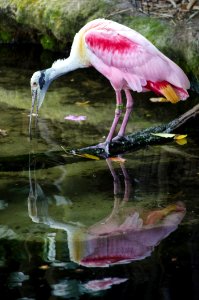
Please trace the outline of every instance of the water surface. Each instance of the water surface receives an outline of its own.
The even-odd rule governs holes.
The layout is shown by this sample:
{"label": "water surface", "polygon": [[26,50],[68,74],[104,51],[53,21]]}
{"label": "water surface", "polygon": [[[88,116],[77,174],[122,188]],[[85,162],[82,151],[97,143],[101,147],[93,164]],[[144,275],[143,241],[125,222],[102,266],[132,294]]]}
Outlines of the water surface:
{"label": "water surface", "polygon": [[[198,248],[199,182],[198,139],[188,136],[188,143],[182,146],[173,142],[166,145],[149,147],[123,156],[127,162],[119,163],[103,160],[97,161],[80,158],[68,158],[66,163],[62,164],[62,158],[65,154],[61,147],[72,148],[82,147],[102,142],[107,134],[113,117],[115,106],[114,94],[108,82],[94,70],[78,70],[59,79],[51,85],[41,110],[37,130],[33,130],[33,140],[28,139],[28,116],[30,108],[30,98],[29,79],[35,70],[48,67],[56,57],[38,50],[10,47],[1,49],[0,60],[0,129],[7,131],[0,138],[0,276],[1,294],[10,299],[86,299],[90,298],[105,299],[195,299],[199,297],[198,284],[199,272],[198,267],[199,263]],[[135,95],[135,107],[127,129],[130,132],[172,120],[196,104],[198,100],[196,95],[191,95],[190,99],[177,105],[149,103],[147,95]],[[64,120],[64,116],[71,115],[84,115],[88,118],[80,123]],[[51,162],[52,167],[48,167],[37,160],[36,153],[45,154],[45,159]]]}

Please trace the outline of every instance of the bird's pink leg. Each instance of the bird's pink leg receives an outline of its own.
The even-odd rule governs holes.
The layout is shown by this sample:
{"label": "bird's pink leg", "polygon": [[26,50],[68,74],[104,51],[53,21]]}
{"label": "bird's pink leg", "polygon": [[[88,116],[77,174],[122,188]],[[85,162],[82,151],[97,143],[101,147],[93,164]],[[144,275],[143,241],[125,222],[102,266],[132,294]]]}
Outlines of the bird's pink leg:
{"label": "bird's pink leg", "polygon": [[129,90],[127,89],[125,89],[125,93],[127,101],[126,106],[126,111],[124,116],[123,121],[117,136],[118,137],[124,136],[125,132],[129,117],[132,111],[133,107],[133,99]]}
{"label": "bird's pink leg", "polygon": [[122,112],[122,102],[121,91],[116,91],[116,105],[115,116],[110,130],[108,135],[106,139],[106,142],[110,142],[111,141],[116,128]]}

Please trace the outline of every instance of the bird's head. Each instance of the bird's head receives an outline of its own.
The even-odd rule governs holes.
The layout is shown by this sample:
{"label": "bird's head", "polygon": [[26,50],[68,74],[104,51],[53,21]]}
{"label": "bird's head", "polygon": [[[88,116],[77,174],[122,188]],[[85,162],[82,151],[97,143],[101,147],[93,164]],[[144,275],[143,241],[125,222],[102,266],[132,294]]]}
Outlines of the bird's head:
{"label": "bird's head", "polygon": [[37,111],[41,106],[45,97],[46,92],[50,84],[49,73],[48,69],[46,70],[38,71],[33,74],[30,81],[32,97],[32,108],[31,112],[33,112],[34,106],[36,101]]}
{"label": "bird's head", "polygon": [[36,116],[38,116],[38,111],[42,104],[45,97],[46,92],[52,80],[51,78],[50,80],[50,75],[52,75],[51,69],[45,69],[47,70],[38,71],[33,74],[30,81],[32,98],[32,104],[30,113],[29,126],[29,134],[31,137],[31,129],[32,115],[34,110],[35,102],[36,104]]}

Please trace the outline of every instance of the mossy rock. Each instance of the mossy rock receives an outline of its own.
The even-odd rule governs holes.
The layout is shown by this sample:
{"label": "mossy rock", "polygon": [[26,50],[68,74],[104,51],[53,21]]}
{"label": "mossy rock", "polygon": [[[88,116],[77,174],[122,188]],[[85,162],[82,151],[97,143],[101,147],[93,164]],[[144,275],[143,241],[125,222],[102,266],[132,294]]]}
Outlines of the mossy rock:
{"label": "mossy rock", "polygon": [[182,67],[186,72],[194,74],[196,81],[199,76],[199,71],[198,67],[199,59],[199,43],[190,33],[186,27],[176,25],[170,22],[135,14],[127,10],[128,11],[119,13],[119,6],[122,2],[118,0],[63,0],[6,0],[8,1],[0,0],[0,15],[2,11],[7,17],[8,21],[2,26],[2,17],[0,23],[1,34],[0,35],[0,41],[6,43],[19,39],[20,43],[24,38],[30,41],[39,43],[46,49],[54,51],[66,49],[71,43],[76,32],[89,21],[96,18],[109,18],[113,20],[118,21],[136,30],[142,34],[158,47],[162,51]]}
{"label": "mossy rock", "polygon": [[[69,42],[71,42],[73,37],[78,30],[86,23],[90,20],[99,17],[103,17],[107,13],[111,11],[111,5],[105,0],[85,0],[81,1],[61,0],[45,0],[41,1],[37,0],[8,0],[6,3],[2,0],[0,0],[0,8],[5,10],[9,8],[12,13],[10,17],[15,19],[19,23],[35,29],[40,33],[45,36],[47,34],[49,39],[50,35],[60,42],[65,45]],[[44,45],[46,45],[43,39],[41,39]],[[51,40],[52,43],[52,37]]]}
{"label": "mossy rock", "polygon": [[53,36],[43,35],[40,40],[40,42],[43,48],[47,50],[52,50],[56,49],[56,42],[55,38],[51,37]]}

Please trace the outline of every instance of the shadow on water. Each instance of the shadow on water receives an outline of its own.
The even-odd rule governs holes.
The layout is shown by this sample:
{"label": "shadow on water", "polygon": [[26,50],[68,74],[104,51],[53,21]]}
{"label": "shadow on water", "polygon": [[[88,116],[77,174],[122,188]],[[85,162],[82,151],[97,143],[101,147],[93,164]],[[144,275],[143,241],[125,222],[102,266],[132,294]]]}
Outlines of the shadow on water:
{"label": "shadow on water", "polygon": [[[198,153],[199,148],[197,139],[189,140],[186,145],[180,146],[174,142],[163,146],[154,146],[125,155],[126,163],[118,163],[108,160],[93,161],[82,158],[68,158],[62,161],[61,146],[75,148],[86,146],[103,140],[111,123],[115,104],[113,99],[114,95],[106,80],[102,78],[93,70],[79,70],[54,83],[48,94],[40,115],[37,131],[31,143],[28,137],[28,118],[30,103],[29,79],[34,69],[47,66],[52,58],[38,49],[35,53],[27,49],[26,54],[15,51],[15,58],[7,61],[7,65],[2,63],[5,53],[0,55],[1,74],[0,85],[0,129],[4,130],[0,138],[0,289],[4,299],[86,299],[90,298],[105,299],[197,299],[199,295],[198,287],[199,271],[198,239],[199,235],[198,219],[199,215],[198,194],[199,196]],[[129,132],[172,120],[199,101],[195,95],[188,101],[173,107],[166,105],[148,103],[143,96],[136,95],[135,110],[128,126]],[[69,114],[87,115],[87,121],[78,123],[66,121],[64,117]],[[21,59],[21,54],[25,57],[22,65],[13,61]],[[38,152],[44,156],[38,157]]]}

